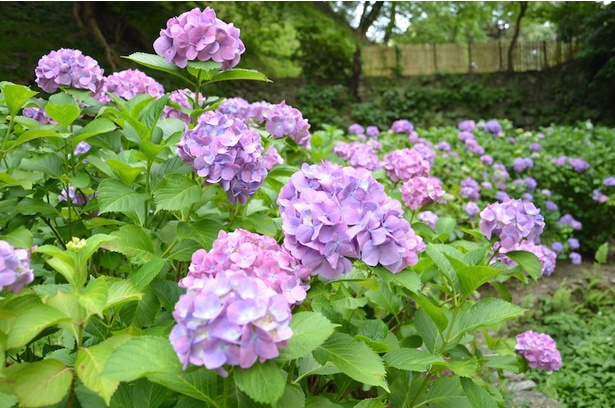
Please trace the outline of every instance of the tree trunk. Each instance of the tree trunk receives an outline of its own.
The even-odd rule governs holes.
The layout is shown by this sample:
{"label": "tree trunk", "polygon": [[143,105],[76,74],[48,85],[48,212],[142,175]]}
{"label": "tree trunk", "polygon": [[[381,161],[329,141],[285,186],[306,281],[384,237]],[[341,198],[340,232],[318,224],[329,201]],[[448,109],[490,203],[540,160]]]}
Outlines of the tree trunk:
{"label": "tree trunk", "polygon": [[95,3],[91,2],[81,2],[75,1],[73,4],[73,15],[77,23],[82,31],[87,31],[91,33],[98,44],[103,48],[106,61],[114,72],[117,70],[117,65],[119,59],[107,41],[101,30],[96,18]]}
{"label": "tree trunk", "polygon": [[516,45],[520,31],[521,21],[525,14],[527,10],[528,6],[528,1],[520,1],[520,12],[517,18],[515,27],[515,31],[508,50],[508,72],[514,72],[514,66],[513,55],[514,49]]}
{"label": "tree trunk", "polygon": [[396,27],[395,18],[396,20],[396,4],[395,2],[391,2],[391,7],[389,17],[389,22],[385,30],[385,34],[383,39],[383,43],[387,46],[393,33],[394,28]]}
{"label": "tree trunk", "polygon": [[357,42],[355,50],[353,57],[353,64],[352,75],[350,79],[349,86],[350,91],[353,98],[356,102],[360,102],[359,85],[361,73],[361,46],[359,42]]}

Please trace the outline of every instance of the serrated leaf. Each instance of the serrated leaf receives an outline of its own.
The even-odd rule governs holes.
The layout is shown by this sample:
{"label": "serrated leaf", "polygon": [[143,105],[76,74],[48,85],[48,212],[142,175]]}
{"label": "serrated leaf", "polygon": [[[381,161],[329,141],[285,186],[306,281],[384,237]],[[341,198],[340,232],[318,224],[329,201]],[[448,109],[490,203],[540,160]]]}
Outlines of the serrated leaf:
{"label": "serrated leaf", "polygon": [[132,54],[125,58],[149,68],[156,70],[165,72],[190,82],[183,71],[177,66],[173,64],[167,62],[164,58],[157,55],[139,52]]}
{"label": "serrated leaf", "polygon": [[[447,278],[453,289],[456,293],[459,289],[459,284],[457,276],[454,268],[449,260],[445,255],[446,251],[454,249],[449,246],[438,244],[428,244],[426,248],[426,253],[433,261],[444,274]],[[458,259],[463,255],[460,254]]]}
{"label": "serrated leaf", "polygon": [[495,324],[514,318],[521,316],[525,313],[525,309],[503,300],[494,298],[488,298],[475,303],[461,318],[460,326],[464,332],[473,330],[479,327],[489,326]]}
{"label": "serrated leaf", "polygon": [[80,132],[76,136],[71,139],[71,146],[74,148],[81,142],[86,140],[92,137],[113,131],[118,127],[112,120],[105,118],[101,117],[95,119],[82,128]]}
{"label": "serrated leaf", "polygon": [[416,293],[412,293],[411,296],[421,308],[423,310],[424,310],[429,317],[434,323],[440,332],[444,331],[448,325],[448,319],[444,313],[439,307],[435,305],[424,295],[420,292]]}
{"label": "serrated leaf", "polygon": [[394,367],[401,370],[423,372],[427,371],[431,365],[437,362],[444,362],[443,358],[439,355],[429,353],[425,351],[415,349],[401,348],[400,349],[391,351],[383,356],[383,360],[390,366]]}
{"label": "serrated leaf", "polygon": [[177,236],[178,240],[192,239],[201,244],[204,249],[211,250],[213,243],[217,238],[220,231],[224,229],[224,225],[216,221],[206,219],[202,219],[195,222],[188,223],[184,222],[179,222],[177,229]]}
{"label": "serrated leaf", "polygon": [[110,159],[105,162],[121,180],[123,184],[127,186],[132,185],[135,179],[145,171],[145,168],[138,166],[134,167],[130,165],[119,160]]}
{"label": "serrated leaf", "polygon": [[467,267],[458,268],[456,272],[459,279],[461,291],[461,296],[464,300],[466,298],[482,285],[499,275],[501,271],[495,268],[487,266],[465,266]]}
{"label": "serrated leaf", "polygon": [[542,266],[539,259],[535,254],[528,251],[510,251],[505,253],[505,255],[514,261],[526,272],[535,280],[539,277],[542,271]]}
{"label": "serrated leaf", "polygon": [[471,358],[463,361],[459,360],[452,360],[441,362],[435,362],[434,365],[441,366],[446,368],[450,370],[455,374],[461,377],[472,377],[476,372],[479,366],[476,357]]}
{"label": "serrated leaf", "polygon": [[153,131],[157,122],[158,122],[165,106],[166,106],[169,96],[165,95],[149,103],[142,112],[139,118],[141,122],[149,129]]}
{"label": "serrated leaf", "polygon": [[103,278],[91,280],[83,293],[79,295],[79,302],[85,309],[88,313],[88,315],[97,314],[102,318],[102,314],[107,304],[108,292],[107,282]]}
{"label": "serrated leaf", "polygon": [[100,375],[108,359],[112,352],[130,339],[128,335],[111,337],[96,345],[85,348],[81,347],[78,351],[75,363],[75,368],[77,375],[81,381],[87,388],[101,396],[108,405],[120,382]]}
{"label": "serrated leaf", "polygon": [[211,83],[230,80],[253,80],[267,82],[271,82],[264,74],[255,70],[243,69],[230,69],[232,70],[221,71],[216,74],[208,81],[205,83]]}
{"label": "serrated leaf", "polygon": [[105,310],[113,306],[115,306],[124,302],[141,299],[142,295],[143,295],[130,281],[118,278],[112,278],[100,277],[99,279],[106,278],[108,290],[107,303],[105,306]]}
{"label": "serrated leaf", "polygon": [[36,171],[59,178],[61,177],[64,171],[62,160],[55,154],[44,154],[46,155],[34,156],[31,158],[26,158],[22,159],[19,166],[21,170]]}
{"label": "serrated leaf", "polygon": [[43,138],[63,138],[63,136],[56,132],[44,129],[33,129],[27,131],[23,133],[15,140],[7,143],[7,151],[8,151],[22,144],[36,139]]}
{"label": "serrated leaf", "polygon": [[595,260],[600,264],[605,264],[607,261],[609,249],[609,245],[607,241],[601,245],[599,247],[595,254]]}
{"label": "serrated leaf", "polygon": [[123,226],[112,234],[116,239],[103,245],[103,247],[109,250],[121,253],[127,257],[131,263],[141,265],[151,261],[160,259],[155,253],[153,242],[151,238],[143,228],[136,225],[128,224]]}
{"label": "serrated leaf", "polygon": [[153,325],[157,314],[161,308],[159,300],[149,286],[142,289],[143,295],[140,300],[127,302],[122,307],[119,312],[122,321],[129,325],[137,327],[149,327]]}
{"label": "serrated leaf", "polygon": [[385,406],[382,401],[379,400],[375,398],[368,398],[370,399],[365,399],[361,401],[356,405],[355,404],[354,408],[385,408]]}
{"label": "serrated leaf", "polygon": [[49,102],[45,107],[45,111],[49,117],[64,126],[69,126],[79,117],[81,112],[78,106],[71,104],[67,104],[59,105]]}
{"label": "serrated leaf", "polygon": [[443,342],[441,332],[423,308],[419,308],[415,314],[415,326],[424,343],[427,350],[434,353],[442,348]]}
{"label": "serrated leaf", "polygon": [[288,361],[306,356],[323,343],[333,332],[337,325],[331,323],[328,319],[318,312],[307,312],[299,312],[293,315],[290,326],[293,330],[293,335],[288,341],[287,347],[280,349],[279,361]]}
{"label": "serrated leaf", "polygon": [[150,283],[161,271],[165,265],[168,261],[165,259],[159,258],[156,258],[144,263],[139,268],[134,270],[129,273],[128,278],[138,289],[142,289]]}
{"label": "serrated leaf", "polygon": [[286,408],[290,407],[295,408],[304,408],[305,406],[306,398],[302,388],[297,385],[291,384],[286,384],[283,395],[276,403],[276,408]]}
{"label": "serrated leaf", "polygon": [[163,404],[170,391],[169,389],[161,385],[149,381],[145,379],[141,379],[136,382],[132,390],[133,392],[132,408],[157,408]]}
{"label": "serrated leaf", "polygon": [[399,273],[395,274],[393,279],[398,282],[404,287],[414,293],[419,292],[421,285],[420,275],[414,271],[409,269],[405,269]]}
{"label": "serrated leaf", "polygon": [[325,352],[326,360],[329,360],[345,374],[357,381],[371,385],[379,386],[388,392],[388,386],[385,380],[386,373],[384,367],[383,361],[371,348],[361,341],[357,341],[349,335],[344,333],[334,333],[318,349]]}
{"label": "serrated leaf", "polygon": [[44,304],[34,305],[20,313],[15,319],[9,332],[6,345],[7,349],[14,348],[18,348],[24,346],[33,339],[46,328],[65,321],[70,321],[69,317],[55,308]]}
{"label": "serrated leaf", "polygon": [[168,374],[153,374],[148,376],[149,380],[162,385],[181,394],[203,401],[216,406],[217,388],[219,376],[215,371],[207,370],[202,367],[191,371]]}
{"label": "serrated leaf", "polygon": [[27,407],[42,407],[52,405],[60,402],[69,390],[73,377],[71,370],[59,361],[54,359],[50,359],[26,364],[14,374],[16,375],[10,377],[12,384],[12,389],[19,399],[19,405]]}
{"label": "serrated leaf", "polygon": [[460,385],[459,377],[455,376],[449,376],[437,379],[429,391],[426,398],[420,400],[422,406],[433,406],[437,408],[473,408]]}
{"label": "serrated leaf", "polygon": [[20,227],[7,233],[7,234],[0,236],[1,239],[7,242],[11,245],[16,248],[22,248],[29,249],[32,247],[33,239],[32,232],[21,225]]}
{"label": "serrated leaf", "polygon": [[168,338],[149,336],[140,336],[128,340],[112,352],[100,374],[114,380],[123,381],[131,381],[148,376],[156,374],[178,374],[182,373],[182,366]]}
{"label": "serrated leaf", "polygon": [[234,373],[234,380],[239,389],[254,401],[271,405],[281,398],[284,392],[285,384],[285,379],[279,367],[272,361],[267,361],[263,363],[256,363],[247,369],[236,370]]}
{"label": "serrated leaf", "polygon": [[200,200],[202,193],[202,188],[193,180],[181,174],[168,174],[161,180],[153,191],[154,199],[156,204],[157,210],[177,211],[183,209],[187,210],[190,206]]}
{"label": "serrated leaf", "polygon": [[4,97],[5,102],[9,110],[9,113],[12,117],[16,116],[19,111],[26,103],[30,98],[38,94],[38,92],[32,90],[25,86],[8,82],[3,84],[2,89],[2,93]]}
{"label": "serrated leaf", "polygon": [[498,405],[491,395],[486,391],[482,388],[476,384],[469,378],[461,378],[460,381],[463,389],[471,404],[475,408],[498,408]]}
{"label": "serrated leaf", "polygon": [[98,195],[99,209],[99,213],[114,212],[123,212],[134,211],[140,208],[148,197],[148,195],[136,192],[131,188],[114,179],[106,179],[101,182],[97,191]]}

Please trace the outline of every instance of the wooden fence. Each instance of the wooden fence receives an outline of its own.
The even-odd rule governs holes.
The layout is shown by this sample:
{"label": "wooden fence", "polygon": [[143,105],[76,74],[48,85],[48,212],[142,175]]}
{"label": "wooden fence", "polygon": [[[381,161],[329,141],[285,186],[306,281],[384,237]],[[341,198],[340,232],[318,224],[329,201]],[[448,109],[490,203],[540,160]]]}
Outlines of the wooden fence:
{"label": "wooden fence", "polygon": [[[491,42],[479,44],[424,44],[389,47],[385,46],[364,46],[361,51],[362,74],[367,77],[386,77],[396,75],[407,76],[455,73],[484,73],[508,71],[508,50],[509,44],[505,42]],[[572,58],[575,50],[574,44],[557,41],[519,42],[513,50],[513,66],[515,72],[539,71],[564,62]]]}

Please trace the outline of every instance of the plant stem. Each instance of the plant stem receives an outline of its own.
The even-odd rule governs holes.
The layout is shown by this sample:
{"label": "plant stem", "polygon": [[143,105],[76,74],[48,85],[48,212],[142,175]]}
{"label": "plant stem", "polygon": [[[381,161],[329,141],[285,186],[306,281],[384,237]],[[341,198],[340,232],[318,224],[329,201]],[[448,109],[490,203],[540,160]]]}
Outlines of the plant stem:
{"label": "plant stem", "polygon": [[44,217],[41,217],[41,218],[46,225],[50,228],[56,237],[63,249],[65,249],[67,248],[64,242],[61,237],[57,231],[53,226],[50,221],[50,220]]}

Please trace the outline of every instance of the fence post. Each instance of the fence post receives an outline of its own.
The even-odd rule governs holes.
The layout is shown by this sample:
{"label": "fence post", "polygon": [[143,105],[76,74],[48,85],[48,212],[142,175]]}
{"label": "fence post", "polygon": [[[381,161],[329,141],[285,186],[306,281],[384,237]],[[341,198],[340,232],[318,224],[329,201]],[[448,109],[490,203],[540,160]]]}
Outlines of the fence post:
{"label": "fence post", "polygon": [[468,50],[469,68],[469,73],[472,74],[474,70],[472,62],[472,46],[471,48],[472,43],[470,39],[468,42]]}
{"label": "fence post", "polygon": [[543,54],[543,58],[544,64],[543,69],[548,69],[549,67],[548,57],[547,52],[547,45],[546,41],[543,41],[542,44]]}
{"label": "fence post", "polygon": [[501,40],[498,41],[499,59],[499,70],[500,72],[504,71],[503,59],[502,48],[502,44]]}
{"label": "fence post", "polygon": [[438,72],[437,52],[437,44],[434,43],[433,46],[433,57],[434,69],[434,73],[437,74]]}

